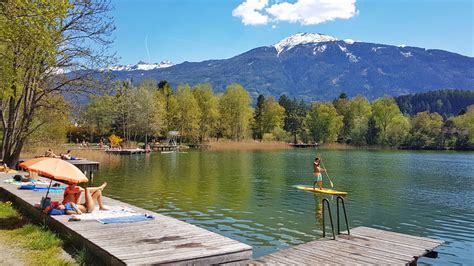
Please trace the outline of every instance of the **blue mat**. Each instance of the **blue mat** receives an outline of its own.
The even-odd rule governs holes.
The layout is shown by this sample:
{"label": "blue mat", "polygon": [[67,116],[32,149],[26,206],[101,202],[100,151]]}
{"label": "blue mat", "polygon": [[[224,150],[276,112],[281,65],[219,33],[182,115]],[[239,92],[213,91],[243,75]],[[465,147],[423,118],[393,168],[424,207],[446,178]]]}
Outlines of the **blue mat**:
{"label": "blue mat", "polygon": [[[23,185],[18,188],[18,189],[27,190],[32,190],[38,192],[45,192],[49,189],[47,188],[37,188],[33,185]],[[50,189],[50,193],[60,193],[64,192],[65,187],[51,187]]]}
{"label": "blue mat", "polygon": [[96,220],[103,224],[111,224],[124,223],[128,223],[144,221],[151,220],[155,218],[151,215],[145,214],[140,214],[142,215],[137,215],[122,217],[107,218],[99,219]]}

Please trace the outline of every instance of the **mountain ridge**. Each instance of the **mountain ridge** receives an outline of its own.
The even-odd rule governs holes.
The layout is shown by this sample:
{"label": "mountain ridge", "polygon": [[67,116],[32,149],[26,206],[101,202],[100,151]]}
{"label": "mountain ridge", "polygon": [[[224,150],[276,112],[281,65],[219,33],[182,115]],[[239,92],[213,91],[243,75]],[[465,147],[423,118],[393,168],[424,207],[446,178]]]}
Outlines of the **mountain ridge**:
{"label": "mountain ridge", "polygon": [[243,85],[255,99],[259,94],[278,97],[284,94],[305,100],[331,100],[344,91],[350,96],[363,95],[370,99],[388,95],[394,96],[440,89],[474,89],[474,58],[438,49],[428,49],[402,45],[398,46],[339,39],[331,36],[317,33],[297,33],[273,45],[258,47],[228,59],[210,60],[199,62],[185,62],[167,67],[148,70],[111,71],[119,79],[131,79],[136,83],[145,78],[153,78],[157,80],[168,80],[174,87],[181,83],[195,84],[200,83],[211,83],[216,92],[221,92],[230,84],[235,82]]}

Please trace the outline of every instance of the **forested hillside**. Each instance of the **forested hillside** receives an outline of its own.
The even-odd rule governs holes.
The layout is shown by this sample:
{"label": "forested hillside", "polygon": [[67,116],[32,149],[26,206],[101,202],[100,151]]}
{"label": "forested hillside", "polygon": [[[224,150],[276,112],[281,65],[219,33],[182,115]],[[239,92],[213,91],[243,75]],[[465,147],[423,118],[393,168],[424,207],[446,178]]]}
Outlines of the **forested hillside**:
{"label": "forested hillside", "polygon": [[[386,95],[397,96],[412,93],[420,93],[447,88],[470,90],[474,89],[474,58],[446,51],[404,46],[397,46],[363,42],[342,41],[328,35],[301,33],[289,37],[272,46],[259,47],[228,59],[197,62],[187,62],[164,68],[155,68],[151,70],[137,70],[141,68],[132,68],[128,71],[110,71],[119,80],[132,80],[136,86],[144,79],[166,80],[175,88],[180,84],[187,84],[191,86],[201,83],[208,83],[212,85],[216,93],[223,93],[229,83],[237,82],[247,89],[254,103],[260,94],[278,98],[283,95],[307,101],[326,101],[336,98],[339,94],[344,92],[350,97],[362,95],[371,101]],[[303,43],[301,39],[308,40]]]}
{"label": "forested hillside", "polygon": [[461,90],[448,89],[444,90],[440,90],[423,93],[410,94],[401,96],[395,98],[403,114],[414,115],[418,113],[426,111],[434,113],[435,112],[440,114],[445,117],[457,115],[468,106],[474,104],[474,90]]}

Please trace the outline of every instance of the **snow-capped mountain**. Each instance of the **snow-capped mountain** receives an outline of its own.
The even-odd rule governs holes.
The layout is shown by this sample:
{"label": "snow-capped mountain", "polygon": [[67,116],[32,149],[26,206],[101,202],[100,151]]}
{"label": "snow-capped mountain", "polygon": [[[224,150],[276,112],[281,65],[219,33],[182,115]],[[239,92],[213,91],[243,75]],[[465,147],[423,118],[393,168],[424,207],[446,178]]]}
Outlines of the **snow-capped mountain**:
{"label": "snow-capped mountain", "polygon": [[243,85],[255,99],[260,94],[278,97],[283,94],[305,100],[332,100],[344,91],[350,96],[363,95],[371,99],[387,95],[397,96],[403,94],[422,92],[448,88],[474,90],[474,58],[441,50],[420,48],[403,45],[398,46],[363,42],[349,39],[341,40],[328,35],[313,33],[298,33],[273,45],[256,48],[231,58],[222,60],[209,60],[201,62],[186,62],[164,68],[152,67],[144,63],[132,67],[116,68],[113,72],[118,79],[129,79],[136,83],[145,78],[168,81],[175,87],[181,83],[195,84],[200,83],[211,83],[216,92],[220,92],[233,82]]}
{"label": "snow-capped mountain", "polygon": [[170,61],[165,60],[159,63],[148,63],[141,61],[140,61],[136,64],[120,65],[114,66],[109,68],[110,71],[129,71],[144,70],[144,71],[162,68],[165,68],[170,67],[176,65]]}
{"label": "snow-capped mountain", "polygon": [[334,37],[327,35],[316,33],[298,33],[282,40],[279,42],[273,45],[277,51],[279,56],[281,52],[290,50],[291,49],[296,46],[304,44],[313,44],[325,42],[338,41],[338,39]]}

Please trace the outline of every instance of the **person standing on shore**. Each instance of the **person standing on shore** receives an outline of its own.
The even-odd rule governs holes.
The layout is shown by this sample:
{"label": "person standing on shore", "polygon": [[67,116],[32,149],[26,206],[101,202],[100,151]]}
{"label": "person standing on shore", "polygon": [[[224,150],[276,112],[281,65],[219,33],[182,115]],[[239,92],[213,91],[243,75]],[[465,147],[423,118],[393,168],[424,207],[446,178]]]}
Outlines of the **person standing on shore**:
{"label": "person standing on shore", "polygon": [[316,187],[316,183],[318,185],[319,189],[323,189],[322,172],[322,171],[326,171],[326,169],[320,167],[320,159],[321,158],[317,157],[314,159],[313,166],[313,189],[317,188]]}

